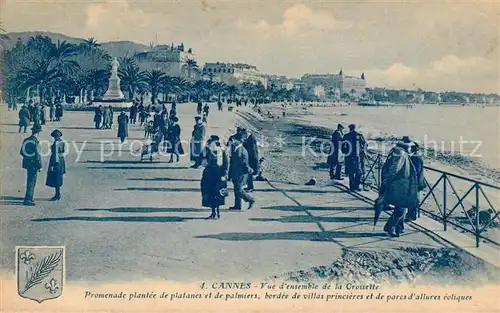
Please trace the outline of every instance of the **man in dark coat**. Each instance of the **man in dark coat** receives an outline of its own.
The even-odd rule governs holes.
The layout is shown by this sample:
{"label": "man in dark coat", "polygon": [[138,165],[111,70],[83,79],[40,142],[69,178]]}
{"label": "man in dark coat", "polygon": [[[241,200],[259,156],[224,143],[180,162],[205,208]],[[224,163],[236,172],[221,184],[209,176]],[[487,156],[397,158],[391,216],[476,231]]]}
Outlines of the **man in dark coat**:
{"label": "man in dark coat", "polygon": [[203,114],[207,117],[209,116],[209,112],[210,108],[209,108],[208,104],[205,104],[203,108]]}
{"label": "man in dark coat", "polygon": [[241,199],[248,203],[248,209],[251,209],[256,200],[243,189],[246,184],[248,179],[248,175],[252,175],[253,171],[248,163],[248,153],[244,147],[242,142],[236,139],[234,139],[231,146],[230,161],[229,171],[228,175],[229,179],[233,182],[235,203],[233,207],[230,208],[230,210],[241,210]]}
{"label": "man in dark coat", "polygon": [[38,136],[42,129],[40,125],[34,125],[32,129],[32,135],[24,140],[21,148],[20,153],[23,158],[22,165],[23,168],[26,169],[27,175],[26,191],[24,200],[23,204],[31,206],[35,205],[34,198],[34,192],[36,184],[37,177],[37,173],[41,170],[42,166],[39,143]]}
{"label": "man in dark coat", "polygon": [[55,110],[55,115],[56,121],[60,121],[62,116],[63,116],[63,108],[61,103],[57,103]]}
{"label": "man in dark coat", "polygon": [[337,129],[333,132],[331,140],[331,150],[327,162],[330,168],[329,173],[331,179],[339,180],[343,179],[341,177],[342,161],[341,163],[342,154],[341,150],[342,140],[344,136],[343,132],[344,126],[338,123]]}
{"label": "man in dark coat", "polygon": [[95,108],[94,112],[94,116],[93,120],[95,124],[95,129],[99,129],[101,128],[101,124],[103,115],[103,110],[101,105],[98,106],[100,107]]}
{"label": "man in dark coat", "polygon": [[27,107],[23,105],[19,111],[18,113],[19,119],[19,131],[20,133],[23,128],[25,134],[30,123],[30,113]]}
{"label": "man in dark coat", "polygon": [[247,186],[247,190],[251,192],[254,188],[253,175],[257,175],[259,172],[259,155],[257,141],[252,133],[247,129],[243,129],[242,133],[243,141],[244,139],[243,145],[247,151],[248,155],[248,163],[250,167],[253,171],[253,174],[248,174]]}
{"label": "man in dark coat", "polygon": [[131,124],[135,124],[136,123],[138,108],[136,103],[134,102],[130,109],[130,122]]}
{"label": "man in dark coat", "polygon": [[193,126],[192,137],[190,143],[190,158],[194,163],[191,168],[198,168],[201,164],[201,154],[203,150],[205,141],[206,129],[205,124],[201,120],[201,116],[195,116],[195,125]]}
{"label": "man in dark coat", "polygon": [[118,132],[117,137],[119,137],[122,144],[128,136],[128,127],[129,119],[124,110],[123,109],[117,119],[118,127]]}
{"label": "man in dark coat", "polygon": [[364,173],[364,158],[365,154],[364,151],[366,143],[364,136],[356,131],[356,126],[352,123],[349,127],[350,132],[345,135],[343,139],[342,147],[342,151],[345,156],[345,160],[346,172],[348,173],[350,190],[353,191],[361,191],[360,186],[362,176]]}
{"label": "man in dark coat", "polygon": [[51,100],[49,103],[49,115],[50,121],[53,121],[55,118],[55,106],[53,102]]}
{"label": "man in dark coat", "polygon": [[223,110],[223,103],[219,100],[217,104],[218,106],[218,110],[221,111]]}
{"label": "man in dark coat", "polygon": [[197,104],[197,114],[200,115],[202,114],[202,110],[203,106],[201,101],[200,100]]}

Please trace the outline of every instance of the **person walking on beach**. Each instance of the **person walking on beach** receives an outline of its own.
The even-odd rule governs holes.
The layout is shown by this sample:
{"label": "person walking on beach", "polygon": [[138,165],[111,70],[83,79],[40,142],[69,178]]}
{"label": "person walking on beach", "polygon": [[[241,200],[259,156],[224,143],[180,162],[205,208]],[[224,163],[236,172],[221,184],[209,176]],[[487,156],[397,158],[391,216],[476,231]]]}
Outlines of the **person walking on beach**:
{"label": "person walking on beach", "polygon": [[119,137],[122,144],[128,136],[128,127],[129,119],[125,112],[126,111],[122,109],[121,113],[120,114],[117,119],[118,127],[118,132],[117,137]]}
{"label": "person walking on beach", "polygon": [[342,124],[338,124],[337,129],[333,132],[331,140],[331,150],[327,160],[329,167],[329,171],[330,179],[338,180],[342,180],[341,174],[342,168],[342,153],[341,149],[343,137],[344,137],[343,130],[344,128]]}
{"label": "person walking on beach", "polygon": [[101,105],[98,106],[100,107],[95,108],[94,112],[94,116],[93,120],[95,124],[95,129],[99,129],[101,128],[101,124],[103,116],[103,110]]}
{"label": "person walking on beach", "polygon": [[211,208],[212,212],[208,219],[220,218],[220,206],[225,204],[225,198],[227,195],[227,180],[226,178],[228,166],[228,160],[226,151],[221,147],[220,138],[214,135],[209,138],[201,156],[202,161],[201,163],[205,168],[202,175],[201,182],[202,206]]}
{"label": "person walking on beach", "polygon": [[234,196],[234,206],[228,209],[231,210],[241,211],[241,199],[248,203],[248,209],[251,209],[255,202],[254,198],[244,190],[244,188],[248,180],[248,176],[254,173],[248,163],[248,153],[244,147],[241,136],[237,136],[233,141],[231,146],[229,171],[228,175],[230,180],[233,182]]}
{"label": "person walking on beach", "polygon": [[168,140],[167,153],[171,153],[171,157],[169,163],[173,163],[173,155],[175,154],[176,158],[176,162],[179,162],[180,156],[184,154],[182,143],[180,138],[181,134],[181,129],[178,123],[179,119],[175,116],[172,117],[172,124],[170,128],[169,126],[168,133]]}
{"label": "person walking on beach", "polygon": [[23,130],[25,134],[30,123],[30,113],[26,106],[24,104],[19,111],[18,113],[19,121],[18,126],[19,124],[19,131],[18,131],[20,134],[21,130]]}
{"label": "person walking on beach", "polygon": [[199,115],[195,117],[195,124],[193,127],[192,135],[190,143],[190,158],[193,162],[192,168],[198,168],[201,164],[201,159],[200,157],[203,150],[203,146],[205,139],[206,129],[205,124],[201,121],[201,117]]}
{"label": "person walking on beach", "polygon": [[409,208],[416,208],[418,205],[418,195],[417,176],[415,168],[412,163],[409,154],[411,148],[411,144],[400,141],[396,145],[390,152],[382,168],[382,181],[379,193],[379,198],[382,199],[383,207],[390,205],[394,205],[394,212],[385,225],[383,230],[393,237],[399,237],[404,230],[404,222]]}
{"label": "person walking on beach", "polygon": [[63,116],[63,108],[61,103],[57,103],[56,107],[55,108],[55,120],[57,121],[61,121],[61,119]]}
{"label": "person walking on beach", "polygon": [[350,132],[346,134],[343,138],[342,142],[342,151],[345,156],[345,161],[346,171],[349,177],[349,187],[351,191],[361,191],[360,186],[361,180],[364,170],[364,151],[366,143],[364,136],[356,131],[356,125],[352,124],[349,127]]}
{"label": "person walking on beach", "polygon": [[259,154],[257,142],[254,135],[247,129],[243,129],[241,133],[243,141],[243,145],[246,150],[248,154],[248,163],[253,172],[252,174],[248,174],[247,182],[247,186],[246,190],[251,193],[254,189],[254,178],[253,176],[259,174]]}
{"label": "person walking on beach", "polygon": [[202,110],[203,106],[201,101],[198,101],[197,106],[197,115],[201,115],[202,114]]}
{"label": "person walking on beach", "polygon": [[34,125],[32,128],[32,135],[24,140],[21,148],[20,153],[23,159],[22,163],[22,167],[26,170],[27,174],[26,191],[23,203],[24,205],[33,206],[35,205],[34,198],[34,194],[38,172],[41,170],[42,166],[39,143],[38,137],[42,129],[40,125]]}
{"label": "person walking on beach", "polygon": [[61,196],[61,192],[60,190],[63,184],[63,177],[66,172],[65,159],[65,143],[61,140],[62,134],[57,128],[50,135],[55,139],[51,147],[51,153],[48,168],[46,183],[47,186],[55,188],[55,195],[51,199],[51,201],[55,201],[60,200]]}

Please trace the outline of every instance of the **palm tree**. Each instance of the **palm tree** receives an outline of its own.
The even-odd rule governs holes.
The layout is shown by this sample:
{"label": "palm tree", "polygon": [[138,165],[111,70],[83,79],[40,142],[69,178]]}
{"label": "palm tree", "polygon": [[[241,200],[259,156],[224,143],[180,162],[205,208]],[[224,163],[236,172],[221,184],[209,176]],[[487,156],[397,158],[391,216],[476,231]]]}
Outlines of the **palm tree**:
{"label": "palm tree", "polygon": [[25,89],[36,86],[40,86],[40,99],[43,99],[43,95],[44,91],[53,85],[62,75],[50,60],[43,59],[35,61],[31,66],[24,66],[21,70],[16,80],[16,81],[20,83],[23,89]]}
{"label": "palm tree", "polygon": [[84,50],[88,52],[92,51],[100,47],[101,45],[96,41],[94,37],[91,37],[87,39],[82,42]]}
{"label": "palm tree", "polygon": [[133,67],[137,65],[135,60],[133,56],[132,56],[127,55],[123,57],[119,57],[118,60],[120,64],[120,67],[125,68],[129,66],[133,66]]}
{"label": "palm tree", "polygon": [[38,36],[31,37],[28,41],[26,45],[28,49],[29,50],[38,52],[38,56],[42,58],[51,56],[50,55],[50,54],[53,44],[52,40],[48,37],[47,36],[37,35]]}
{"label": "palm tree", "polygon": [[146,73],[140,70],[138,66],[134,65],[127,65],[129,66],[119,68],[118,75],[121,80],[121,88],[128,91],[129,99],[133,99],[135,93],[141,86],[147,84],[145,83],[146,77]]}
{"label": "palm tree", "polygon": [[227,91],[228,86],[226,83],[222,82],[218,82],[214,84],[214,90],[218,97],[218,101],[221,101],[221,98],[223,94]]}
{"label": "palm tree", "polygon": [[227,87],[227,93],[231,102],[235,100],[234,99],[238,91],[236,86],[232,85],[231,85]]}
{"label": "palm tree", "polygon": [[157,70],[151,70],[147,72],[146,71],[145,80],[146,84],[147,82],[148,89],[151,93],[151,102],[153,105],[156,104],[156,98],[158,94],[158,93],[162,87],[162,84],[164,84],[164,81],[167,76],[164,72]]}
{"label": "palm tree", "polygon": [[70,73],[79,68],[78,62],[71,57],[77,55],[77,50],[75,46],[65,41],[58,40],[57,44],[52,44],[50,47],[49,52],[51,60],[55,65],[61,73],[65,74]]}
{"label": "palm tree", "polygon": [[187,71],[189,80],[193,80],[197,78],[196,77],[199,71],[199,67],[196,60],[192,59],[188,59],[184,65],[183,68]]}
{"label": "palm tree", "polygon": [[85,80],[88,87],[85,89],[91,91],[91,95],[102,95],[107,90],[110,73],[107,69],[93,69],[88,72]]}

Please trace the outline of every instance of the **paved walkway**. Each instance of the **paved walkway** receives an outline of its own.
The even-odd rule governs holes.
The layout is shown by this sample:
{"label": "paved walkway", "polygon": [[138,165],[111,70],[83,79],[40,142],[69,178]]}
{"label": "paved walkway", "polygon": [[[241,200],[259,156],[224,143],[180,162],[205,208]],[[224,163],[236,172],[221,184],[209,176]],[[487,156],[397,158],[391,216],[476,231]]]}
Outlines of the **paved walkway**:
{"label": "paved walkway", "polygon": [[[329,264],[342,253],[342,248],[369,249],[394,248],[408,246],[438,247],[444,245],[419,231],[410,229],[399,239],[388,238],[381,230],[384,220],[374,229],[372,225],[373,213],[371,206],[334,187],[311,187],[260,182],[256,184],[257,207],[249,211],[235,212],[221,211],[221,220],[206,220],[210,210],[201,207],[199,184],[201,170],[189,169],[188,155],[182,157],[180,163],[169,165],[167,156],[154,163],[139,163],[138,158],[130,155],[127,144],[123,146],[121,157],[118,152],[100,162],[101,140],[111,140],[117,148],[116,130],[92,130],[92,112],[66,112],[63,120],[58,126],[67,141],[75,140],[78,148],[86,141],[83,154],[77,163],[77,152],[73,146],[67,159],[68,173],[65,177],[62,200],[55,203],[48,201],[53,191],[44,185],[46,174],[46,164],[39,178],[36,190],[37,207],[20,206],[25,183],[18,150],[24,136],[17,134],[16,113],[4,112],[2,120],[2,185],[0,267],[3,272],[12,273],[14,269],[14,246],[19,245],[65,245],[67,249],[68,280],[83,280],[98,283],[139,279],[168,279],[182,282],[215,279],[257,279],[318,265]],[[234,113],[219,112],[213,107],[208,134],[227,135],[234,122]],[[178,108],[184,141],[189,139],[195,108],[194,104],[179,104]],[[130,140],[141,140],[143,133],[139,126],[130,126]],[[48,124],[41,138],[47,140],[55,124]],[[233,204],[231,192],[225,208]],[[15,121],[6,122],[6,118],[11,118]]]}

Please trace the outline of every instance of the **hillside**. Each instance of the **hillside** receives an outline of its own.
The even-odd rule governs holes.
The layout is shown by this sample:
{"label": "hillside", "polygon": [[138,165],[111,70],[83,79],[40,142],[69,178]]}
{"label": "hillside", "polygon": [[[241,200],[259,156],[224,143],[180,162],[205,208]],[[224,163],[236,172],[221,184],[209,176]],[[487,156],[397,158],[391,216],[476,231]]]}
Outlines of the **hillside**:
{"label": "hillside", "polygon": [[[4,41],[5,48],[9,49],[13,47],[19,38],[23,42],[27,42],[30,38],[39,35],[46,36],[52,39],[53,42],[57,42],[57,40],[66,41],[73,44],[77,44],[81,43],[85,39],[81,38],[73,37],[58,33],[47,32],[37,31],[31,31],[27,32],[12,32],[5,34],[10,38]],[[107,42],[101,43],[101,47],[106,50],[107,50],[110,55],[116,57],[121,57],[129,55],[132,55],[137,52],[142,52],[150,49],[148,46],[136,43],[129,41],[113,41],[111,42]]]}

